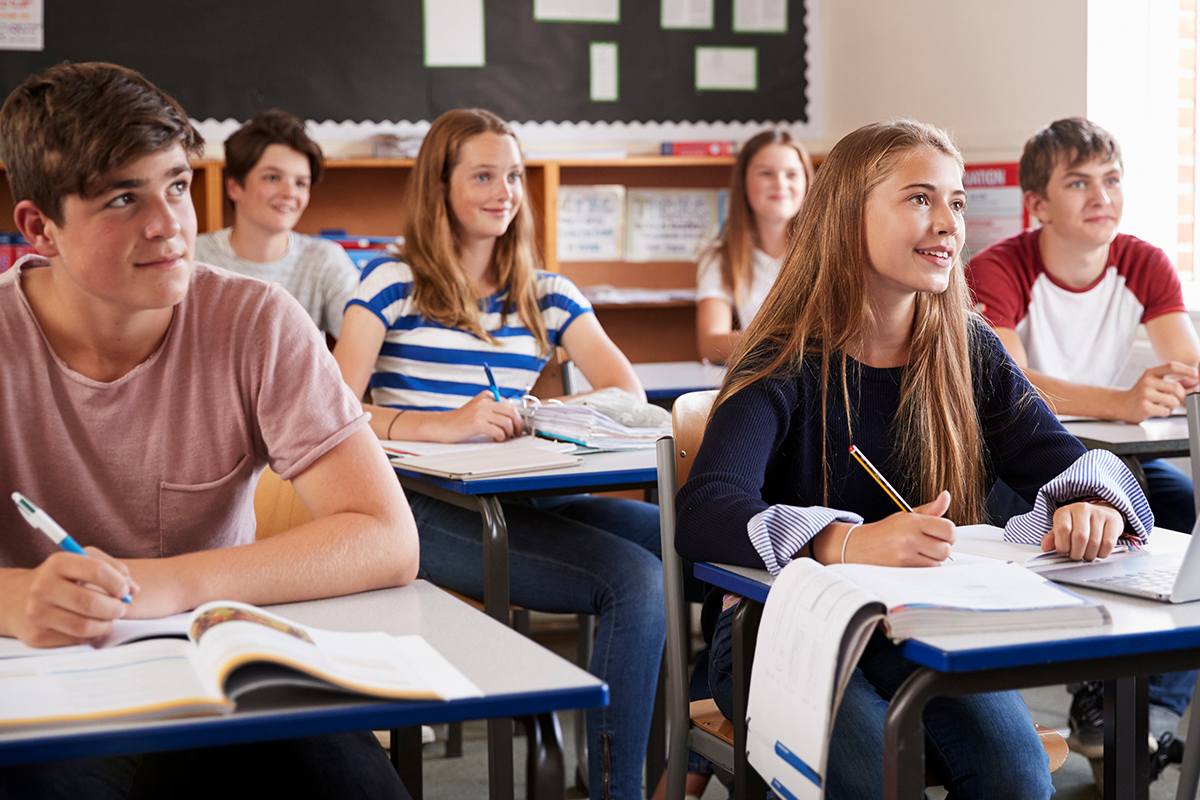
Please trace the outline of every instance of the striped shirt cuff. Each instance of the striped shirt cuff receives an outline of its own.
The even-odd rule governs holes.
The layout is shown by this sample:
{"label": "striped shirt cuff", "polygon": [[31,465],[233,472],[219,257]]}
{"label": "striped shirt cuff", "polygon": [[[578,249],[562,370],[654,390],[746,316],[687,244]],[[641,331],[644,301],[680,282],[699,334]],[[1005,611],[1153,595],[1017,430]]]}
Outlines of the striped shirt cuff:
{"label": "striped shirt cuff", "polygon": [[1008,541],[1036,545],[1040,544],[1043,536],[1052,529],[1054,513],[1061,506],[1084,498],[1099,497],[1106,501],[1122,514],[1127,524],[1124,537],[1145,544],[1154,523],[1153,513],[1135,477],[1117,456],[1107,450],[1091,450],[1084,454],[1066,470],[1043,487],[1039,492],[1032,511],[1012,518],[1006,525],[1004,538]]}
{"label": "striped shirt cuff", "polygon": [[863,519],[859,514],[822,507],[798,507],[780,504],[771,506],[751,518],[747,524],[749,538],[770,573],[775,576],[791,561],[793,556],[820,531],[833,522],[862,523]]}

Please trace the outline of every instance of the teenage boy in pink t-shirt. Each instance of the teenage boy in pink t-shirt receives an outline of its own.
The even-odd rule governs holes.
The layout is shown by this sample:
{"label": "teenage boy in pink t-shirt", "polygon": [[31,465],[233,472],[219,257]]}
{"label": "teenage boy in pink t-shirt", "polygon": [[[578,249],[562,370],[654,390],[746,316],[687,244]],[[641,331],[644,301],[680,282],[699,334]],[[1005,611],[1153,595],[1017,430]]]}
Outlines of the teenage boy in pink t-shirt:
{"label": "teenage boy in pink t-shirt", "polygon": [[[192,262],[197,223],[191,200],[189,156],[198,156],[203,142],[178,104],[135,72],[109,64],[56,65],[18,87],[0,110],[0,140],[19,228],[37,251],[0,277],[0,496],[0,633],[42,648],[77,643],[106,634],[117,617],[155,617],[178,613],[217,598],[267,604],[331,596],[409,583],[417,574],[418,544],[412,515],[360,407],[303,310],[281,288]],[[131,785],[148,796],[254,796],[260,790],[306,796],[408,797],[382,751],[369,734],[353,733],[164,754],[88,758],[0,770],[0,797],[38,796],[119,797]],[[315,520],[260,542],[254,542],[253,490],[267,463],[291,481]],[[25,493],[87,547],[91,558],[62,552],[22,521],[8,495]]]}

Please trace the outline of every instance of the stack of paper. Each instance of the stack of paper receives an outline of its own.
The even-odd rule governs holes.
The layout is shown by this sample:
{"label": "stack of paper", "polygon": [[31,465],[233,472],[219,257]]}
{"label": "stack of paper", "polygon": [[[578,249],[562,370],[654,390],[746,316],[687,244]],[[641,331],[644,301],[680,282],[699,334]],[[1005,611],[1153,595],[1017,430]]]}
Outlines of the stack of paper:
{"label": "stack of paper", "polygon": [[393,458],[393,463],[401,469],[448,478],[452,480],[463,480],[494,477],[575,466],[582,462],[581,456],[552,452],[557,448],[540,446],[548,443],[540,443],[527,436],[483,448],[469,448],[465,450],[452,450],[403,458]]}
{"label": "stack of paper", "polygon": [[672,433],[671,427],[628,427],[587,406],[571,404],[550,404],[537,407],[529,422],[537,435],[547,438],[605,450],[653,449],[657,440]]}

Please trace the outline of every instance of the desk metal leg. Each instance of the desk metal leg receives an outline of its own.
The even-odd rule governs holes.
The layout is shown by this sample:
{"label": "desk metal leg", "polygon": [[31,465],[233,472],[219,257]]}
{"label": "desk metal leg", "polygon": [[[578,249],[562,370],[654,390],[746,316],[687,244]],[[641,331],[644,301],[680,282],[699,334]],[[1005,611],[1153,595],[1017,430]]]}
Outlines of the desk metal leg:
{"label": "desk metal leg", "polygon": [[561,732],[557,717],[553,712],[534,716],[522,717],[521,721],[525,725],[528,750],[526,765],[527,775],[527,795],[530,800],[562,800],[565,796],[565,777],[564,756],[561,744]]}
{"label": "desk metal leg", "polygon": [[484,594],[485,613],[509,626],[509,609],[510,597],[508,571],[508,544],[505,518],[498,498],[492,495],[477,497],[483,525],[482,535]]}
{"label": "desk metal leg", "polygon": [[762,778],[750,765],[746,756],[747,750],[746,734],[747,704],[751,673],[750,666],[753,662],[758,630],[763,608],[761,604],[744,598],[740,601],[734,614],[732,629],[733,670],[734,756],[734,797],[738,800],[763,800],[766,795],[766,785]]}
{"label": "desk metal leg", "polygon": [[935,671],[922,667],[910,675],[897,692],[890,704],[885,719],[883,765],[884,771],[884,800],[898,800],[902,798],[919,798],[923,796],[925,785],[923,711],[928,701],[939,694],[934,685],[942,676]]}
{"label": "desk metal leg", "polygon": [[421,725],[390,729],[390,757],[394,768],[413,800],[423,800],[423,786]]}
{"label": "desk metal leg", "polygon": [[512,754],[513,738],[513,720],[509,718],[495,718],[487,720],[488,746],[489,800],[513,800],[514,795]]}
{"label": "desk metal leg", "polygon": [[1149,770],[1148,751],[1148,677],[1142,676],[1106,680],[1104,686],[1104,797],[1108,800],[1149,800],[1148,783]]}

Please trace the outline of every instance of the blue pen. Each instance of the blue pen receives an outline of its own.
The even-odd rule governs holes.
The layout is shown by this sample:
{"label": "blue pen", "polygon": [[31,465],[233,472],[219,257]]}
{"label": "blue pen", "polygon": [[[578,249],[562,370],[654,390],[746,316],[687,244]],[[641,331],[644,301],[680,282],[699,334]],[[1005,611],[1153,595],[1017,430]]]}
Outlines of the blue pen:
{"label": "blue pen", "polygon": [[498,386],[493,374],[488,364],[485,362],[483,366],[490,385],[490,387],[496,402],[501,402],[501,397],[498,388]]}
{"label": "blue pen", "polygon": [[[44,511],[18,492],[13,492],[12,497],[22,515],[31,526],[42,531],[54,542],[66,551],[85,556],[89,555],[67,532]],[[128,604],[132,603],[131,595],[127,595],[121,600]]]}

